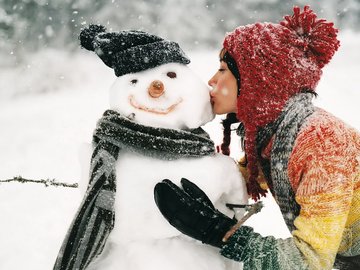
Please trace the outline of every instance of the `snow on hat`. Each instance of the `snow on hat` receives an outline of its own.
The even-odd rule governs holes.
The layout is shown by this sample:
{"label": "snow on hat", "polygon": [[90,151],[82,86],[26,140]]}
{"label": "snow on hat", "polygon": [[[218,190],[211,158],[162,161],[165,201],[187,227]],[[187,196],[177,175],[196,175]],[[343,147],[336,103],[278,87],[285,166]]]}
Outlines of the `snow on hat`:
{"label": "snow on hat", "polygon": [[159,66],[168,63],[178,63],[187,64],[191,62],[182,50],[177,43],[165,40],[159,37],[142,31],[132,30],[108,33],[103,25],[90,25],[89,27],[82,30],[79,37],[80,41],[82,47],[88,50],[93,51],[98,55],[107,66],[114,69],[116,76],[121,76],[130,73],[134,73]]}
{"label": "snow on hat", "polygon": [[337,38],[338,30],[333,27],[333,23],[317,18],[316,14],[307,5],[302,12],[299,7],[294,7],[294,15],[285,17],[279,24],[269,23],[259,23],[238,27],[232,32],[227,34],[222,45],[236,61],[241,77],[241,87],[237,104],[237,118],[244,124],[246,143],[245,147],[250,175],[248,186],[248,192],[256,199],[265,193],[255,180],[258,174],[256,146],[256,135],[259,128],[274,121],[280,114],[289,98],[305,89],[315,90],[322,74],[321,70],[331,59],[340,44]]}

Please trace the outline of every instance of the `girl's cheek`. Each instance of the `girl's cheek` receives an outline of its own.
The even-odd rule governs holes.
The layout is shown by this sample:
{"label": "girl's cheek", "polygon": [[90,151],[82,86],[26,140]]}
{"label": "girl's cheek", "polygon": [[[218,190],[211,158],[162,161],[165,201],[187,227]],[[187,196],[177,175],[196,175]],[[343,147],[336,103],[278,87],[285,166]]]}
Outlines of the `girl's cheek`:
{"label": "girl's cheek", "polygon": [[220,91],[222,96],[228,96],[229,92],[229,90],[228,89],[224,87],[224,89],[223,87]]}

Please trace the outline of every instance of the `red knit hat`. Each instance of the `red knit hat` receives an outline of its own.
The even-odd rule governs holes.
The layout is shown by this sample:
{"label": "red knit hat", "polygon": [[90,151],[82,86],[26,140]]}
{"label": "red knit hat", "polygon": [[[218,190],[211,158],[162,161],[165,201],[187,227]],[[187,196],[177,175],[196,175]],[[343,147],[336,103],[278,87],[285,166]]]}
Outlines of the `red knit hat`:
{"label": "red knit hat", "polygon": [[285,20],[279,24],[267,23],[258,23],[239,27],[226,35],[223,46],[236,61],[241,77],[241,87],[237,104],[238,108],[237,117],[245,126],[245,133],[246,143],[245,147],[250,175],[248,186],[248,192],[256,200],[265,195],[265,191],[261,189],[256,180],[258,173],[256,143],[256,134],[259,128],[276,120],[289,98],[305,89],[310,89],[314,90],[319,81],[322,74],[321,68],[330,61],[340,44],[337,38],[337,29],[333,28],[333,23],[318,18],[307,5],[302,12],[299,7],[294,7],[294,14],[290,16],[284,16]]}

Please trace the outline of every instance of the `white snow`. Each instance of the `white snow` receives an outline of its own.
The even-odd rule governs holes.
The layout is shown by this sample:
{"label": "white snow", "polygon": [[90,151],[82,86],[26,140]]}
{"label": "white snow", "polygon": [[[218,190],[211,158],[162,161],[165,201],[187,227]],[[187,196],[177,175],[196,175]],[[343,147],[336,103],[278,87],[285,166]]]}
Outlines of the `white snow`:
{"label": "white snow", "polygon": [[[209,246],[200,246],[191,239],[183,236],[164,219],[154,203],[153,189],[158,181],[167,178],[180,186],[180,179],[184,177],[192,181],[202,188],[218,209],[232,217],[234,213],[226,211],[225,203],[246,203],[245,185],[241,182],[239,172],[235,164],[226,157],[219,155],[200,158],[192,158],[167,161],[142,156],[138,154],[122,151],[119,156],[116,167],[117,187],[115,202],[115,226],[107,241],[104,251],[99,257],[95,269],[109,270],[116,269],[150,270],[165,269],[210,269],[218,270],[231,269],[238,270],[239,266],[232,268],[224,268],[228,260],[216,253],[216,249]],[[190,261],[196,260],[198,264],[188,265]],[[172,263],[173,267],[169,268]]]}
{"label": "white snow", "polygon": [[[209,89],[205,83],[187,66],[181,64],[171,63],[138,73],[125,75],[117,78],[111,88],[110,93],[110,107],[115,110],[126,116],[135,114],[135,121],[140,124],[163,128],[186,129],[197,128],[212,120],[214,116],[211,109],[209,93]],[[151,84],[156,81],[161,82],[163,86],[163,92],[156,98],[151,97],[148,93]],[[176,78],[171,78],[166,75],[170,72],[176,73]],[[129,104],[129,97],[131,97],[131,101]]]}
{"label": "white snow", "polygon": [[[19,175],[31,179],[51,178],[70,183],[76,182],[82,177],[78,158],[78,150],[83,142],[89,142],[97,120],[108,106],[108,91],[115,77],[112,71],[103,65],[96,56],[82,51],[73,56],[57,51],[45,51],[29,59],[30,68],[1,69],[0,110],[0,179],[4,180]],[[0,187],[0,269],[9,270],[27,269],[32,270],[46,270],[51,269],[64,236],[80,201],[80,193],[78,189],[48,187],[32,184],[2,183]],[[342,45],[329,66],[325,67],[322,79],[318,86],[318,96],[316,103],[360,130],[359,108],[358,103],[360,99],[359,85],[360,55],[358,49],[360,45],[360,37],[345,32],[341,37]],[[247,222],[263,235],[273,235],[277,237],[285,237],[289,235],[281,218],[280,213],[272,198],[266,198],[263,210]],[[203,52],[189,54],[192,61],[190,66],[206,82],[218,68],[217,52]],[[221,144],[222,132],[218,118],[205,126],[217,144]],[[231,148],[233,157],[239,157],[238,141],[234,138]],[[152,253],[142,255],[144,262],[150,262]],[[28,89],[32,94],[22,94]],[[129,245],[129,253],[133,250]]]}

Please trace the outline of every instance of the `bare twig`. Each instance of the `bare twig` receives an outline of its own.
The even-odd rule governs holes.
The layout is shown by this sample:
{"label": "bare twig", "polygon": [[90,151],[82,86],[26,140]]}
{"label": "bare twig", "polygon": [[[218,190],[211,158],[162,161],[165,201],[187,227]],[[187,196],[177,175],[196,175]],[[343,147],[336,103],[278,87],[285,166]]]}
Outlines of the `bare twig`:
{"label": "bare twig", "polygon": [[20,176],[17,176],[12,179],[0,180],[0,183],[18,182],[21,183],[38,183],[43,184],[47,187],[50,186],[57,186],[73,188],[78,188],[78,183],[68,184],[69,183],[58,182],[54,179],[39,179],[41,180],[26,179]]}
{"label": "bare twig", "polygon": [[246,207],[248,207],[247,213],[230,229],[225,235],[222,241],[225,242],[227,241],[229,237],[233,235],[233,233],[241,227],[245,222],[248,219],[254,214],[260,212],[263,206],[263,203],[260,201],[256,203],[250,206],[251,205],[246,205]]}

